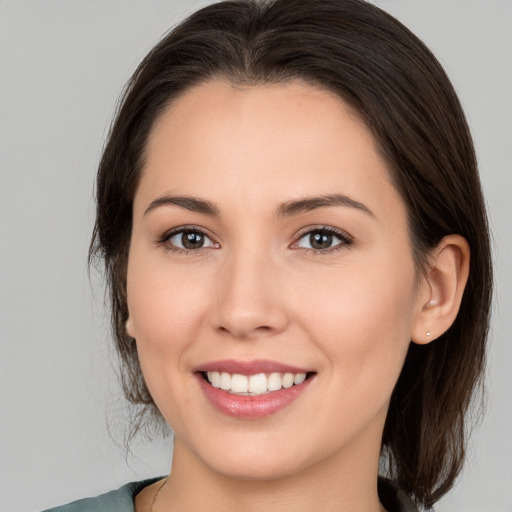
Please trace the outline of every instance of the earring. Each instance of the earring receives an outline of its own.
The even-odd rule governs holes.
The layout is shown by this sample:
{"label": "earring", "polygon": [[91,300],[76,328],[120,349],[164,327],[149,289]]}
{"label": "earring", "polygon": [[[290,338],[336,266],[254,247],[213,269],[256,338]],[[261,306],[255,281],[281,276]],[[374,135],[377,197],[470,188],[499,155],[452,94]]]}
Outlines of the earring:
{"label": "earring", "polygon": [[431,334],[430,330],[426,332],[426,336],[429,337],[431,336]]}

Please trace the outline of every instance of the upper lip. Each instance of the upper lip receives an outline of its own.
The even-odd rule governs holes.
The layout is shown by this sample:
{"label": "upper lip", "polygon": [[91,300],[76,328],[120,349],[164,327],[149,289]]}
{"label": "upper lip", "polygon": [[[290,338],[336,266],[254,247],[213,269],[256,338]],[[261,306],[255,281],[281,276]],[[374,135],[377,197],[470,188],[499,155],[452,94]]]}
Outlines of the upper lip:
{"label": "upper lip", "polygon": [[220,360],[208,362],[201,365],[196,368],[196,372],[213,372],[213,371],[230,373],[230,374],[253,375],[264,373],[291,373],[295,374],[312,372],[312,370],[299,367],[270,360],[259,359],[259,360],[244,361],[236,360]]}

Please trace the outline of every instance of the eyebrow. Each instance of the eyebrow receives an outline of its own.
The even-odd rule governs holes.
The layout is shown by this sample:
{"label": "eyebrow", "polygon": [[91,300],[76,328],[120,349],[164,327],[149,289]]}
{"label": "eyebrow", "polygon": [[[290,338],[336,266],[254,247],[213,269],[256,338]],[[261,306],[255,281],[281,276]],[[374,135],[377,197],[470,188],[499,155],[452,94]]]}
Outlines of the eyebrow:
{"label": "eyebrow", "polygon": [[357,209],[373,217],[375,216],[372,211],[364,204],[342,194],[332,194],[313,197],[308,197],[283,203],[277,210],[277,215],[281,217],[286,216],[291,216],[311,211],[318,208],[338,206],[349,207]]}
{"label": "eyebrow", "polygon": [[[338,206],[349,207],[357,209],[373,217],[373,212],[364,204],[342,194],[333,194],[331,195],[323,195],[303,198],[286,202],[280,205],[277,210],[277,217],[287,217],[311,211],[318,208]],[[161,206],[176,206],[199,213],[211,216],[220,216],[220,212],[219,208],[209,201],[189,196],[175,196],[165,195],[152,201],[144,212],[144,215]]]}
{"label": "eyebrow", "polygon": [[162,206],[177,206],[192,211],[211,216],[219,216],[221,211],[212,203],[208,201],[188,196],[173,196],[165,195],[152,201],[144,213],[145,215],[156,208]]}

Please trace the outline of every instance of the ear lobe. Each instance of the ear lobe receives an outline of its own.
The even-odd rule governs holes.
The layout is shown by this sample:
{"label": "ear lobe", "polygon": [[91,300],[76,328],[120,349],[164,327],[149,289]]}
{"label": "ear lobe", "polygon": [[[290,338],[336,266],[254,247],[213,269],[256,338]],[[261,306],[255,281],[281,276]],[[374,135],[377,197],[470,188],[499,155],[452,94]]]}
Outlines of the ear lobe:
{"label": "ear lobe", "polygon": [[412,341],[418,344],[426,344],[440,336],[449,329],[457,316],[469,273],[470,251],[469,244],[461,235],[449,235],[443,238],[428,258],[428,267],[424,276],[422,285],[425,291],[419,294],[419,310],[412,332]]}
{"label": "ear lobe", "polygon": [[125,330],[129,337],[134,338],[135,338],[133,327],[133,324],[130,316],[129,316],[125,324]]}

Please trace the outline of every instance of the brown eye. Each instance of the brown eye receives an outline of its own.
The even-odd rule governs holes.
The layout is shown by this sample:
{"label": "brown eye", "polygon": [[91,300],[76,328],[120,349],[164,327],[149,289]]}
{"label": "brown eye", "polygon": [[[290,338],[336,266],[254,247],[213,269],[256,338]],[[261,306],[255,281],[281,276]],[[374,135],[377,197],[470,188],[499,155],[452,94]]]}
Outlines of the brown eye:
{"label": "brown eye", "polygon": [[319,232],[314,232],[309,235],[309,240],[310,246],[314,249],[318,250],[327,249],[331,247],[333,243],[333,235],[329,233]]}
{"label": "brown eye", "polygon": [[189,249],[197,249],[203,247],[204,243],[204,236],[202,233],[189,231],[181,233],[181,242],[184,248]]}
{"label": "brown eye", "polygon": [[196,250],[208,247],[215,247],[216,245],[206,234],[199,230],[187,229],[183,229],[175,232],[172,236],[168,237],[167,242],[175,248],[183,250]]}
{"label": "brown eye", "polygon": [[321,251],[328,252],[332,250],[348,246],[352,244],[352,240],[349,236],[330,228],[318,228],[310,231],[306,233],[294,244],[294,248],[308,249],[316,251]]}

